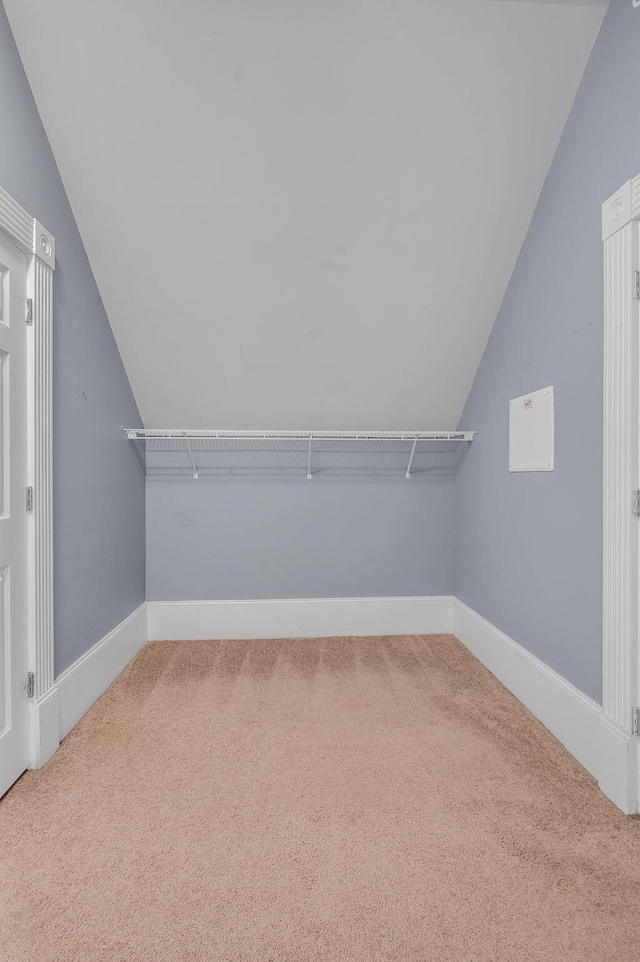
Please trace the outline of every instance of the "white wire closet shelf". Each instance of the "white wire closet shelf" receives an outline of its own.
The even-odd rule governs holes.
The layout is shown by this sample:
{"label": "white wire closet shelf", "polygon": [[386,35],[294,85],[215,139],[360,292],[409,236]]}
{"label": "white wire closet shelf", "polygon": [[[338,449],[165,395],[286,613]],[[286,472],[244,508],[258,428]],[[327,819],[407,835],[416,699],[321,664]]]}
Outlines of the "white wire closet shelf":
{"label": "white wire closet shelf", "polygon": [[412,479],[450,478],[455,476],[476,434],[471,431],[348,431],[140,429],[122,428],[138,454],[149,478],[232,478],[253,477],[295,479],[385,477]]}

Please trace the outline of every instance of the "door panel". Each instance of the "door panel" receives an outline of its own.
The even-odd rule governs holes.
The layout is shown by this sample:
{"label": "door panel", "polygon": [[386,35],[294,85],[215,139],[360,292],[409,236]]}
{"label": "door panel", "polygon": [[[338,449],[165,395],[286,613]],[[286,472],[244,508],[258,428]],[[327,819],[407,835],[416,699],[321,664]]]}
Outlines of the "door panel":
{"label": "door panel", "polygon": [[27,266],[27,257],[0,233],[0,794],[4,793],[28,765],[27,639],[27,516],[25,505],[27,478],[27,418],[26,414],[27,374],[25,307]]}

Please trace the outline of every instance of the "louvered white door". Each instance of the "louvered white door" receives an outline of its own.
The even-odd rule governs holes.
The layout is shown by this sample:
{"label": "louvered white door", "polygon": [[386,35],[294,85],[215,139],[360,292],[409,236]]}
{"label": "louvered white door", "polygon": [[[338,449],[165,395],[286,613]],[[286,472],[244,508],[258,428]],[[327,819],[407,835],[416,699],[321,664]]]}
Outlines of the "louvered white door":
{"label": "louvered white door", "polygon": [[0,795],[6,791],[28,766],[27,623],[27,516],[26,505],[27,467],[27,337],[25,318],[27,255],[20,251],[0,232]]}

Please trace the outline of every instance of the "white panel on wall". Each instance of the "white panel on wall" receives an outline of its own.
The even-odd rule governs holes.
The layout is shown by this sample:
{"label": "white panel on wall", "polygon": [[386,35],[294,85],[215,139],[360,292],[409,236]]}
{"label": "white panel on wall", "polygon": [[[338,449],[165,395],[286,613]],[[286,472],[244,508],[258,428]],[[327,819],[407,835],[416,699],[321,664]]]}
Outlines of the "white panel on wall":
{"label": "white panel on wall", "polygon": [[509,471],[514,472],[539,471],[552,471],[554,467],[554,410],[553,387],[548,387],[514,399],[509,402]]}

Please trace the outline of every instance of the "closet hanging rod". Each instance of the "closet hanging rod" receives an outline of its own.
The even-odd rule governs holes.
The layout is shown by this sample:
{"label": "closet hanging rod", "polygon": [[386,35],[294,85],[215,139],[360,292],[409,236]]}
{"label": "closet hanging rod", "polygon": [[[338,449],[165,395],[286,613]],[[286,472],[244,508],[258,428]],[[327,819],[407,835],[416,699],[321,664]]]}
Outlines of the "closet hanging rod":
{"label": "closet hanging rod", "polygon": [[195,480],[202,476],[274,476],[273,471],[282,476],[296,476],[304,458],[306,478],[340,476],[354,476],[358,472],[376,476],[387,476],[399,468],[407,481],[416,475],[430,478],[455,476],[476,435],[473,431],[311,431],[296,430],[169,429],[123,428],[148,476],[168,476],[173,472],[178,476],[187,469]]}
{"label": "closet hanging rod", "polygon": [[208,430],[176,429],[140,429],[122,428],[129,440],[152,440],[156,439],[195,440],[294,440],[307,441],[327,439],[365,441],[369,440],[404,441],[424,440],[463,441],[472,441],[476,435],[476,431],[312,431],[268,430]]}

